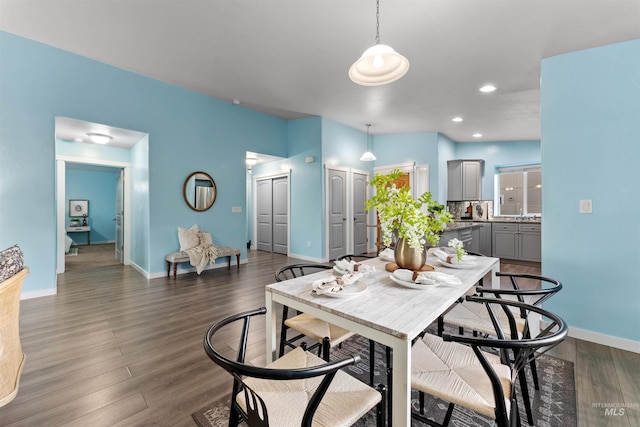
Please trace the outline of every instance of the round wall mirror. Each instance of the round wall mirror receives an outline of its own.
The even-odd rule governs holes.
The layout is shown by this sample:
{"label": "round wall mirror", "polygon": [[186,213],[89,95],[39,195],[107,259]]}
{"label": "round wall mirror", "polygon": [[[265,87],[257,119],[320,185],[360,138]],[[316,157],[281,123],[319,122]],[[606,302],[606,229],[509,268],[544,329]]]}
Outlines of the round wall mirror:
{"label": "round wall mirror", "polygon": [[212,177],[208,174],[201,171],[192,173],[185,181],[183,188],[183,195],[186,203],[193,210],[202,212],[208,210],[215,202],[217,191],[215,183]]}

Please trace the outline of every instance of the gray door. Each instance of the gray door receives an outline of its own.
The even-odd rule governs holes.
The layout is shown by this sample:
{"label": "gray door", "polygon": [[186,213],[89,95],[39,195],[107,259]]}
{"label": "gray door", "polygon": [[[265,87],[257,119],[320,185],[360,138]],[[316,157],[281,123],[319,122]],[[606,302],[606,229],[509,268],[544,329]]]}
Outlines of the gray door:
{"label": "gray door", "polygon": [[124,205],[123,201],[124,197],[124,170],[121,169],[117,180],[116,189],[116,194],[115,219],[114,217],[115,225],[115,257],[120,263],[124,263],[124,250],[123,246],[124,236],[123,221],[124,209]]}
{"label": "gray door", "polygon": [[328,183],[329,235],[329,259],[334,259],[338,256],[346,253],[346,173],[347,172],[329,169],[328,172]]}
{"label": "gray door", "polygon": [[272,241],[273,231],[272,204],[272,179],[267,179],[265,180],[260,180],[256,182],[256,207],[257,225],[256,229],[257,249],[260,250],[271,252],[273,247],[273,239]]}
{"label": "gray door", "polygon": [[273,252],[287,255],[288,251],[288,177],[283,177],[281,178],[274,178],[272,182],[272,191],[273,195],[272,199],[273,209]]}
{"label": "gray door", "polygon": [[257,249],[260,250],[284,254],[288,254],[288,177],[279,177],[260,180],[256,181],[256,199],[257,233],[256,231]]}
{"label": "gray door", "polygon": [[353,253],[367,253],[367,228],[366,223],[367,213],[365,209],[367,183],[366,180],[366,175],[357,173],[353,173],[353,178],[353,234]]}

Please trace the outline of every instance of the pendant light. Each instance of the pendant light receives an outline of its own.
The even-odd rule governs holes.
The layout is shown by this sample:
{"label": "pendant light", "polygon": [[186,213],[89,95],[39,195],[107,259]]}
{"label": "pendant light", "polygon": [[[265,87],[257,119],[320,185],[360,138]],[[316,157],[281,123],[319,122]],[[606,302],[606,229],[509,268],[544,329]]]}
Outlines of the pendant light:
{"label": "pendant light", "polygon": [[366,124],[367,130],[367,151],[361,156],[360,161],[374,161],[377,159],[375,155],[370,151],[369,146],[369,129],[371,125],[370,124]]}
{"label": "pendant light", "polygon": [[365,86],[378,86],[391,83],[399,79],[405,75],[409,68],[409,63],[406,57],[396,52],[394,49],[387,45],[380,44],[379,25],[379,0],[376,0],[376,32],[375,45],[367,49],[363,54],[349,69],[349,76],[353,82]]}

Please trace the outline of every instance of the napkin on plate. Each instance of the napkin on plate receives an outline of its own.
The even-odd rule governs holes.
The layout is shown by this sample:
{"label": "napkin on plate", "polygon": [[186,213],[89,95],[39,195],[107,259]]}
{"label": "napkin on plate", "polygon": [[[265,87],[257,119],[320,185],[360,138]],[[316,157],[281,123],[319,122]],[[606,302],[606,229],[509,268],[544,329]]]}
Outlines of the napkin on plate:
{"label": "napkin on plate", "polygon": [[341,270],[347,272],[354,272],[355,269],[356,271],[356,265],[355,261],[351,260],[352,261],[342,260],[337,260],[335,261],[334,262],[336,267]]}
{"label": "napkin on plate", "polygon": [[467,264],[471,262],[469,260],[465,260],[463,257],[459,262],[455,253],[449,253],[441,249],[437,249],[434,251],[434,255],[439,259],[444,262],[451,264]]}
{"label": "napkin on plate", "polygon": [[394,258],[394,250],[390,248],[385,248],[384,250],[380,251],[379,256],[384,259],[389,260],[393,260]]}
{"label": "napkin on plate", "polygon": [[325,293],[333,293],[342,291],[343,287],[354,283],[362,277],[362,273],[349,273],[337,278],[329,278],[316,281],[312,283],[312,288],[311,293],[319,295]]}
{"label": "napkin on plate", "polygon": [[456,277],[452,275],[447,274],[438,272],[422,272],[417,275],[414,281],[416,283],[420,283],[426,285],[432,285],[447,284],[456,285],[461,284],[461,280]]}

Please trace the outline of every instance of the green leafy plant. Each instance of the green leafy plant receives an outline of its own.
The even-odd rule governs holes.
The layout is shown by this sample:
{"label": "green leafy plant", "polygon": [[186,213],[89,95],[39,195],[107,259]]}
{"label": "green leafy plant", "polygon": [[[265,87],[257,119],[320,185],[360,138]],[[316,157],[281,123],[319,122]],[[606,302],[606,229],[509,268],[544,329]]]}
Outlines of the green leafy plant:
{"label": "green leafy plant", "polygon": [[377,175],[371,180],[371,184],[376,190],[375,195],[368,200],[365,205],[368,210],[376,207],[380,223],[382,239],[385,246],[389,246],[392,241],[393,234],[396,233],[398,238],[407,238],[410,247],[421,253],[427,241],[434,246],[438,244],[440,237],[439,233],[445,230],[445,224],[453,222],[452,215],[444,210],[444,206],[436,201],[432,200],[432,194],[427,191],[414,200],[408,187],[397,189],[394,183],[402,174],[401,170],[395,169],[385,175]]}

